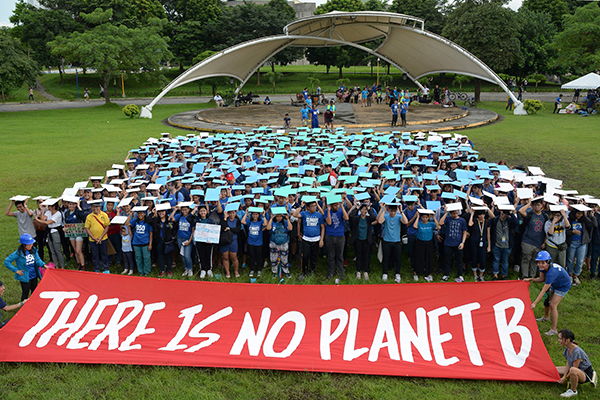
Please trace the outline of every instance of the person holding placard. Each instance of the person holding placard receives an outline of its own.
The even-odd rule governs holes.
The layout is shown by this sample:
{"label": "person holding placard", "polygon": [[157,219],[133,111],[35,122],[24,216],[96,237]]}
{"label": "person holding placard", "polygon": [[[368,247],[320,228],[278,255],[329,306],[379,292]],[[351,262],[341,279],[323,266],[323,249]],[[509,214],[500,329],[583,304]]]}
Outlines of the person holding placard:
{"label": "person holding placard", "polygon": [[414,219],[413,227],[416,231],[416,237],[414,253],[414,263],[413,265],[415,276],[424,275],[427,282],[432,282],[434,243],[434,230],[439,230],[440,226],[434,215],[434,211],[425,209],[417,209],[416,214],[417,218]]}
{"label": "person holding placard", "polygon": [[387,204],[384,202],[380,202],[382,208],[378,214],[377,219],[377,223],[382,225],[382,246],[383,250],[382,269],[382,279],[385,283],[388,278],[388,270],[391,263],[395,273],[395,282],[400,284],[401,278],[400,270],[401,264],[401,251],[402,247],[401,234],[401,223],[407,224],[408,221],[402,211],[402,206],[394,203]]}
{"label": "person holding placard", "polygon": [[49,199],[44,202],[48,207],[44,215],[35,218],[38,222],[47,226],[49,230],[48,243],[53,262],[60,268],[64,268],[65,264],[65,260],[61,248],[61,238],[59,230],[62,230],[63,217],[58,208],[58,203],[59,199]]}
{"label": "person holding placard", "polygon": [[487,253],[491,252],[491,234],[490,223],[486,217],[487,213],[487,207],[474,207],[471,213],[468,225],[471,229],[470,235],[471,257],[472,270],[474,275],[474,280],[483,282],[485,269],[486,255]]}
{"label": "person holding placard", "polygon": [[587,253],[587,247],[591,240],[592,229],[597,228],[598,224],[596,219],[591,213],[591,209],[581,204],[573,205],[573,209],[569,215],[569,221],[572,227],[571,234],[567,241],[570,241],[567,251],[567,271],[572,278],[573,285],[578,287],[581,283],[579,276],[582,270],[583,260]]}
{"label": "person holding placard", "polygon": [[[63,203],[66,203],[67,208],[64,212],[64,218],[65,224],[80,224],[85,222],[86,216],[80,208],[79,205],[79,198],[75,196],[63,198]],[[84,237],[79,236],[69,238],[72,247],[74,252],[76,262],[79,270],[81,271],[85,269],[85,258],[83,252],[83,245]]]}
{"label": "person holding placard", "polygon": [[[196,241],[196,249],[199,260],[200,268],[200,279],[204,279],[206,276],[211,277],[213,276],[212,268],[213,248],[213,244],[205,242]],[[215,221],[211,218],[209,218],[208,209],[206,205],[199,205],[197,213],[198,213],[196,221],[197,224],[209,224],[214,225]]]}
{"label": "person holding placard", "polygon": [[[5,210],[5,215],[9,217],[15,217],[17,221],[19,236],[26,233],[30,234],[34,238],[36,238],[36,230],[34,226],[33,219],[33,212],[27,207],[27,203],[30,197],[27,196],[15,196],[11,201],[11,202],[6,211]],[[13,204],[16,208],[16,211],[11,211]]]}
{"label": "person holding placard", "polygon": [[261,277],[261,266],[260,264],[262,256],[263,238],[263,232],[266,228],[267,223],[263,217],[264,210],[259,207],[249,207],[241,221],[242,224],[246,226],[248,239],[247,243],[248,247],[248,256],[249,260],[248,265],[250,269],[249,277],[253,278],[256,271],[257,277]]}
{"label": "person holding placard", "polygon": [[547,215],[543,210],[544,200],[540,197],[536,199],[529,199],[525,205],[519,209],[519,213],[523,219],[521,226],[524,229],[522,237],[522,248],[521,273],[523,278],[534,277],[536,273],[535,258],[540,251],[545,249],[545,243],[546,235],[544,231],[544,227],[545,223],[548,219]]}
{"label": "person holding placard", "polygon": [[269,245],[270,249],[270,258],[273,277],[276,277],[279,272],[277,267],[280,266],[282,272],[289,278],[291,277],[289,269],[289,245],[290,239],[289,232],[292,231],[293,227],[287,214],[287,209],[284,207],[275,207],[271,209],[271,217],[268,222],[266,229],[271,232]]}
{"label": "person holding placard", "polygon": [[[298,278],[302,280],[306,275],[315,273],[319,249],[324,246],[325,223],[323,214],[317,210],[318,205],[315,197],[311,197],[308,204],[303,200],[301,203],[301,208],[294,209],[293,216],[299,219],[299,224],[302,230],[302,235],[298,235],[299,240],[301,240],[300,246],[301,262],[301,273]],[[307,199],[309,196],[305,196]]]}
{"label": "person holding placard", "polygon": [[[150,253],[152,249],[153,233],[153,227],[146,219],[146,213],[147,207],[143,206],[134,207],[133,211],[127,218],[126,223],[131,229],[133,233],[133,238],[132,243],[134,250],[136,263],[140,276],[148,276],[151,271],[151,257]],[[133,217],[134,213],[137,213],[137,216]]]}
{"label": "person holding placard", "polygon": [[364,280],[369,280],[370,264],[371,249],[374,242],[372,225],[376,220],[376,215],[370,204],[363,203],[359,205],[358,200],[355,199],[355,203],[349,211],[351,235],[350,242],[354,247],[356,256],[356,275],[357,279],[361,279],[361,273]]}
{"label": "person holding placard", "polygon": [[100,268],[102,267],[102,273],[109,274],[108,257],[107,244],[108,237],[107,233],[110,225],[110,220],[107,215],[101,209],[102,200],[94,200],[89,202],[92,207],[92,213],[87,216],[85,222],[85,227],[89,237],[89,241],[95,272],[100,272]]}
{"label": "person holding placard", "polygon": [[444,257],[445,261],[443,281],[448,281],[453,262],[456,261],[458,277],[455,282],[464,282],[463,273],[463,252],[468,233],[467,228],[467,222],[458,215],[463,206],[459,203],[454,203],[449,205],[444,205],[445,213],[439,221],[439,225],[445,225],[446,229],[444,243]]}
{"label": "person holding placard", "polygon": [[177,236],[177,241],[182,257],[185,271],[181,276],[193,276],[192,244],[196,221],[194,216],[190,212],[190,203],[180,203],[174,210],[169,219],[178,223]]}
{"label": "person holding placard", "polygon": [[566,265],[567,246],[567,232],[571,229],[571,225],[566,215],[564,206],[559,206],[551,205],[550,207],[549,220],[545,221],[546,242],[546,249],[554,260],[556,260],[559,265]]}
{"label": "person holding placard", "polygon": [[19,241],[20,245],[16,251],[11,254],[3,261],[6,268],[15,273],[14,278],[20,282],[22,290],[21,301],[25,301],[36,288],[39,281],[37,280],[42,278],[40,268],[45,266],[44,262],[39,258],[37,250],[32,246],[36,243],[32,236],[26,233],[20,236]]}
{"label": "person holding placard", "polygon": [[226,218],[223,223],[225,226],[225,230],[231,231],[232,235],[232,239],[231,243],[221,246],[220,247],[220,252],[222,256],[222,260],[226,275],[226,278],[230,278],[230,265],[234,270],[235,278],[240,278],[239,269],[238,251],[239,247],[238,236],[242,228],[240,220],[237,215],[236,211],[239,204],[227,204],[225,210],[226,214]]}
{"label": "person holding placard", "polygon": [[172,217],[175,212],[175,208],[170,217],[166,216],[171,207],[166,201],[165,203],[157,205],[156,215],[148,219],[152,223],[153,239],[153,248],[156,247],[156,253],[158,264],[160,271],[158,277],[160,278],[165,276],[172,277],[173,254],[176,250],[177,232],[177,227]]}
{"label": "person holding placard", "polygon": [[518,223],[514,206],[510,205],[499,205],[500,214],[490,220],[490,225],[491,241],[493,258],[492,265],[493,280],[503,280],[507,279],[509,258],[514,245],[514,230]]}
{"label": "person holding placard", "polygon": [[[345,238],[344,221],[349,219],[348,215],[344,207],[337,201],[330,204],[328,200],[325,215],[325,235],[324,240],[327,256],[328,274],[327,279],[331,278],[336,270],[341,280],[344,278],[344,256]],[[338,198],[333,200],[341,200],[339,195]]]}

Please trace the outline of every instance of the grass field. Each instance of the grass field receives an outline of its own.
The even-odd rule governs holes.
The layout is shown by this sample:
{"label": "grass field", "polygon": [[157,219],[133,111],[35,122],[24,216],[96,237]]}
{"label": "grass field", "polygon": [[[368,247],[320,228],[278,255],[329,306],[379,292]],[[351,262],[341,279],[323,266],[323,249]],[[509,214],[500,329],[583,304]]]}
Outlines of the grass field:
{"label": "grass field", "polygon": [[[80,399],[147,398],[244,399],[248,398],[307,399],[339,398],[348,399],[397,399],[401,398],[430,399],[537,399],[556,398],[566,388],[551,384],[385,377],[376,376],[227,369],[57,364],[0,364],[0,399]],[[161,132],[188,133],[164,126],[161,121],[171,114],[197,108],[205,105],[164,105],[155,107],[153,120],[125,118],[118,106],[102,106],[86,109],[8,113],[0,114],[3,157],[0,161],[0,198],[6,207],[9,197],[16,194],[37,195],[58,195],[64,188],[95,174],[102,174],[114,163],[122,162],[128,150],[138,146],[150,136],[158,137]],[[600,145],[594,137],[599,117],[580,118],[576,116],[552,115],[548,104],[537,116],[520,117],[505,115],[502,103],[486,103],[481,106],[504,114],[504,122],[464,132],[474,141],[476,149],[490,161],[506,160],[509,165],[523,164],[540,166],[550,177],[564,179],[566,187],[579,189],[581,193],[600,195],[600,170],[595,166],[600,150]],[[600,337],[596,323],[600,305],[600,284],[596,280],[572,289],[561,304],[559,328],[571,328],[595,365],[600,365]],[[0,216],[0,257],[5,257],[17,247],[16,220]],[[20,288],[7,268],[0,268],[0,279],[8,286],[4,298],[11,305],[19,300]],[[563,364],[561,348],[555,338],[542,337],[554,362]],[[586,384],[580,391],[580,398],[598,398],[598,393]],[[325,277],[322,273],[307,283],[322,283]],[[532,284],[531,293],[535,296],[542,285]],[[381,283],[374,272],[370,284]],[[403,262],[404,277],[409,275],[408,265]],[[540,331],[549,330],[549,324],[540,324]],[[351,277],[344,283],[359,283]],[[263,281],[274,282],[268,276]],[[377,272],[379,264],[372,264]]]}
{"label": "grass field", "polygon": [[[333,67],[327,75],[325,67],[312,65],[295,65],[291,66],[276,66],[276,71],[284,74],[283,80],[276,83],[275,92],[279,94],[292,94],[301,92],[304,87],[310,88],[308,77],[313,75],[320,80],[320,84],[324,93],[333,93],[338,87],[338,70]],[[140,74],[126,76],[124,84],[126,96],[130,98],[141,97],[154,97],[163,89],[164,85],[146,75]],[[60,84],[60,76],[56,74],[47,74],[42,76],[41,81],[48,93],[65,100],[72,100],[77,99],[76,78],[74,74],[64,74],[64,84]],[[359,84],[360,86],[371,85],[376,81],[376,67],[372,76],[370,67],[359,66],[342,69],[344,78],[350,79],[350,85]],[[265,74],[271,71],[271,67],[261,67],[260,85],[258,87],[256,74],[250,78],[242,90],[246,93],[250,91],[259,94],[273,94],[273,88]],[[201,83],[202,95],[212,95],[212,88],[204,81],[198,81],[181,86],[170,91],[166,96],[198,96]],[[85,87],[89,87],[91,99],[99,97],[100,74],[95,73],[90,74],[79,74],[80,98],[83,98],[83,91]],[[402,80],[402,74],[396,69],[392,68],[391,73],[393,77],[392,85],[401,88],[409,87],[414,93],[416,86],[409,80]],[[459,86],[453,84],[454,74],[447,74],[443,82],[436,74],[433,85],[449,86],[452,91],[459,91]],[[110,97],[121,97],[121,87],[120,78],[110,80],[108,90]],[[169,82],[179,75],[179,69],[172,69],[163,72]],[[501,91],[499,87],[488,82],[483,82],[481,91]],[[558,91],[558,85],[546,84],[539,87],[538,91]],[[474,88],[472,82],[463,85],[462,90],[472,92]],[[217,89],[222,92],[232,88],[228,84]],[[387,72],[384,68],[380,68],[380,76]],[[535,86],[529,85],[529,92],[535,91]]]}

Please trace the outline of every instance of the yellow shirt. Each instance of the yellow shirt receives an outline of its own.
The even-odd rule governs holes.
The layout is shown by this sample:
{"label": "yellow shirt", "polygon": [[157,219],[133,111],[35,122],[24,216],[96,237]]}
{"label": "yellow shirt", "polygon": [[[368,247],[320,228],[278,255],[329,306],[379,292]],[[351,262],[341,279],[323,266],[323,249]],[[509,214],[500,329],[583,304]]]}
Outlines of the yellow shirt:
{"label": "yellow shirt", "polygon": [[[89,214],[86,218],[85,225],[86,228],[89,228],[93,236],[97,238],[104,232],[105,228],[110,225],[110,220],[107,214],[101,211],[98,215],[93,213]],[[106,233],[102,238],[102,240],[105,240],[109,237]],[[99,224],[98,220],[101,222]]]}

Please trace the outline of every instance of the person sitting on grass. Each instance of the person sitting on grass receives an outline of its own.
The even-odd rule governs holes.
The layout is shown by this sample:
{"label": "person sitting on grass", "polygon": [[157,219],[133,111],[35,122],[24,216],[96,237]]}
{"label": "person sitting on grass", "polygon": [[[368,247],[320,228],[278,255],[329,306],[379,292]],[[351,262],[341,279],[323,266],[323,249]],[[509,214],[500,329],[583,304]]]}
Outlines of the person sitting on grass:
{"label": "person sitting on grass", "polygon": [[[5,301],[1,297],[4,293],[5,289],[5,285],[1,280],[0,282],[0,310],[4,311],[6,312],[15,310],[19,308],[24,305],[27,300],[28,299],[25,299],[20,302],[16,304],[11,305],[7,305]],[[8,320],[4,321],[3,322],[0,317],[0,329],[5,325],[7,324]]]}
{"label": "person sitting on grass", "polygon": [[557,308],[559,304],[571,287],[571,280],[569,275],[565,269],[552,261],[550,254],[546,251],[540,251],[535,259],[540,272],[540,276],[536,278],[525,278],[524,282],[544,282],[544,285],[536,299],[531,305],[531,309],[534,309],[541,299],[548,293],[544,302],[545,310],[544,317],[536,319],[539,322],[551,320],[552,328],[544,334],[551,336],[558,334],[557,330],[558,312]]}
{"label": "person sitting on grass", "polygon": [[572,397],[578,394],[577,389],[579,384],[590,382],[595,389],[597,382],[597,374],[594,370],[587,354],[580,348],[575,340],[575,336],[573,332],[567,329],[563,329],[558,334],[558,340],[560,345],[564,347],[563,355],[567,361],[566,365],[557,367],[557,372],[562,376],[558,383],[563,384],[570,381],[570,388],[565,392],[561,394],[561,397]]}

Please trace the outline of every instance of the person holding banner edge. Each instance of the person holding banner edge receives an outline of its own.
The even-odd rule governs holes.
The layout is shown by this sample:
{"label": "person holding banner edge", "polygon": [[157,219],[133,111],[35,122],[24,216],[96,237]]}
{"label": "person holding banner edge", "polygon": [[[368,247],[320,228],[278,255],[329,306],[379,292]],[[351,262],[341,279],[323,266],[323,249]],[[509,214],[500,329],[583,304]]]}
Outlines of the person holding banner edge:
{"label": "person holding banner edge", "polygon": [[[5,289],[4,283],[0,280],[0,310],[1,310],[6,312],[15,310],[23,306],[27,301],[27,299],[25,299],[16,304],[11,305],[7,305],[5,301],[1,297],[4,293]],[[0,329],[5,325],[7,324],[8,320],[6,321],[2,321],[0,317]]]}
{"label": "person holding banner edge", "polygon": [[[38,255],[37,249],[34,248],[35,240],[31,235],[26,233],[20,236],[19,241],[20,245],[17,250],[10,255],[3,261],[6,268],[15,273],[14,278],[20,282],[22,290],[21,301],[27,299],[32,292],[36,289],[39,280],[42,276],[39,268],[45,266],[45,264]],[[16,262],[16,267],[12,264]]]}
{"label": "person holding banner edge", "polygon": [[565,269],[559,265],[552,262],[550,254],[546,251],[540,251],[535,259],[540,272],[540,276],[536,278],[525,278],[524,282],[543,282],[545,283],[537,298],[531,305],[532,311],[548,291],[551,294],[544,300],[545,312],[544,317],[537,319],[538,322],[547,321],[550,313],[552,324],[551,329],[544,334],[550,336],[557,335],[558,312],[557,307],[560,302],[571,288],[571,280],[569,275]]}

